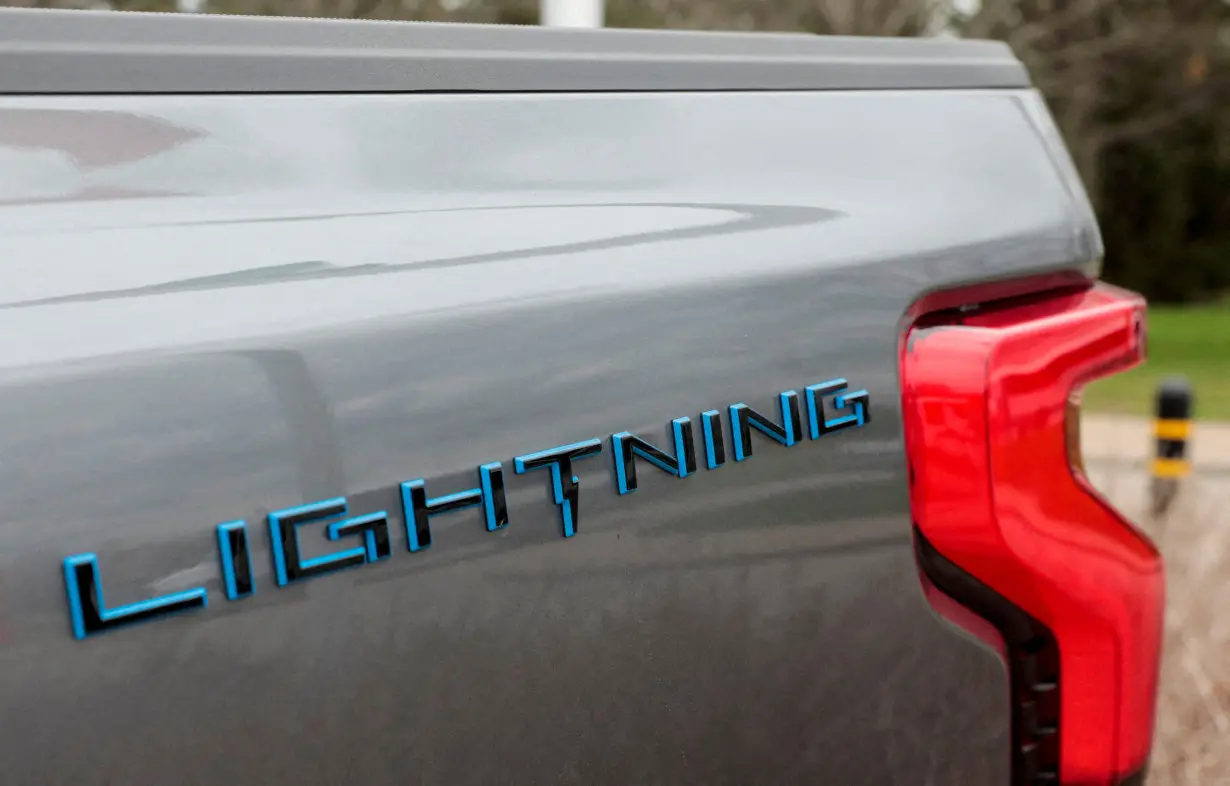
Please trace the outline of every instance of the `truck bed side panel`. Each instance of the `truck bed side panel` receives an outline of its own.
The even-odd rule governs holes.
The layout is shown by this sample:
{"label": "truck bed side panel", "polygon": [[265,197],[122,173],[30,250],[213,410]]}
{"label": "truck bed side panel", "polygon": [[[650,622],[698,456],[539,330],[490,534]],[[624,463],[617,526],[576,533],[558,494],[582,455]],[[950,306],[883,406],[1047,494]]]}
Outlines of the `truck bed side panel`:
{"label": "truck bed side panel", "polygon": [[[923,599],[913,557],[896,375],[900,321],[912,301],[937,288],[1056,272],[1083,275],[1100,248],[1082,196],[1037,124],[1037,98],[1029,91],[482,96],[283,96],[13,97],[0,100],[0,701],[10,721],[0,743],[8,783],[616,783],[1004,783],[1007,771],[1007,682],[997,656],[940,622]],[[753,455],[737,462],[725,427],[726,464],[678,478],[638,459],[636,492],[618,494],[609,435],[626,430],[669,450],[671,419],[699,416],[741,402],[776,419],[779,394],[840,377],[869,392],[871,423],[786,447],[753,432]],[[267,513],[341,496],[353,515],[389,512],[393,552],[387,559],[277,586]],[[208,607],[74,641],[61,561],[95,553],[110,607],[203,586]],[[399,484],[421,478],[432,498],[476,487],[487,463],[502,462],[510,524],[489,533],[480,507],[432,516],[432,546],[409,552]],[[549,471],[515,472],[514,457],[590,439],[602,440],[602,454],[572,462],[580,487],[576,536],[565,538]],[[246,521],[256,584],[251,598],[226,600],[215,525]],[[306,558],[353,547],[359,539],[326,540],[321,526],[301,528]]]}

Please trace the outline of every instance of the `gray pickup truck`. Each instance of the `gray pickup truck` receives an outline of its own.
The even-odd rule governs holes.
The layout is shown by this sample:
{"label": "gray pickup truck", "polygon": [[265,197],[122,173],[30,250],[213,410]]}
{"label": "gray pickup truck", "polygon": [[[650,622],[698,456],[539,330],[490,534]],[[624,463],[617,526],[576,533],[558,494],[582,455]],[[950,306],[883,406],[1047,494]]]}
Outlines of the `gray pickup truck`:
{"label": "gray pickup truck", "polygon": [[0,10],[0,746],[4,785],[729,784],[1112,786],[1143,782],[1151,743],[1163,597],[1157,550],[1085,483],[1079,455],[1080,386],[1143,360],[1144,302],[1097,281],[1102,244],[1091,209],[1050,116],[1020,63],[1000,43],[457,26],[288,19]]}

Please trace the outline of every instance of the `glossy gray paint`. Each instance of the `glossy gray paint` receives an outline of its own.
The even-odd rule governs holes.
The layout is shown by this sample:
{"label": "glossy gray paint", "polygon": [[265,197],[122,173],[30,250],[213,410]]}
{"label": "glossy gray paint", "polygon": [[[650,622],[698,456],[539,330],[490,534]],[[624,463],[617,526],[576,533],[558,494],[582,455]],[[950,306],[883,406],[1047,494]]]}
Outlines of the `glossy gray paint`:
{"label": "glossy gray paint", "polygon": [[0,8],[0,94],[342,92],[462,91],[467,92],[1000,88],[1029,87],[1026,70],[1003,42],[939,39],[842,37],[799,34],[564,29],[514,26],[402,23],[372,21]]}
{"label": "glossy gray paint", "polygon": [[[912,555],[896,373],[899,326],[910,303],[935,288],[990,283],[1058,270],[1088,276],[1101,249],[1086,203],[1037,97],[1029,91],[578,96],[0,98],[0,700],[7,722],[0,753],[10,784],[638,783],[1007,783],[1007,681],[997,657],[935,618],[922,597]],[[511,475],[512,456],[627,429],[662,442],[668,420],[739,401],[769,409],[777,392],[837,376],[871,390],[872,425],[787,449],[759,440],[754,458],[680,480],[643,468],[639,492],[616,496],[609,453],[579,463],[581,532],[563,540],[544,474]],[[262,514],[341,493],[357,512],[388,508],[397,522],[393,559],[281,589],[273,586]],[[204,583],[209,609],[80,642],[70,636],[59,563],[86,550],[98,553],[110,604]],[[496,459],[508,469],[511,526],[491,535],[474,509],[435,519],[431,550],[407,554],[394,492],[399,481],[424,477],[433,496],[473,486],[476,466]],[[223,600],[212,527],[239,517],[256,536],[257,596],[237,603]]]}

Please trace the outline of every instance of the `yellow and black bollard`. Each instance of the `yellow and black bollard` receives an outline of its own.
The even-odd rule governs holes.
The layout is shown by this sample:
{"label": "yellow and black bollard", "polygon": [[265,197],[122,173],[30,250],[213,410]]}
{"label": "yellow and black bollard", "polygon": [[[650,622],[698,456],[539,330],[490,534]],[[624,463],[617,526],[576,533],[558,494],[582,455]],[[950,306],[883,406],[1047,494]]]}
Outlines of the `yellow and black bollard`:
{"label": "yellow and black bollard", "polygon": [[1158,387],[1156,397],[1156,419],[1155,423],[1156,453],[1152,465],[1151,500],[1151,510],[1154,517],[1160,516],[1167,511],[1178,492],[1180,481],[1190,473],[1190,462],[1188,443],[1190,437],[1193,400],[1191,386],[1185,378],[1177,376],[1164,380]]}

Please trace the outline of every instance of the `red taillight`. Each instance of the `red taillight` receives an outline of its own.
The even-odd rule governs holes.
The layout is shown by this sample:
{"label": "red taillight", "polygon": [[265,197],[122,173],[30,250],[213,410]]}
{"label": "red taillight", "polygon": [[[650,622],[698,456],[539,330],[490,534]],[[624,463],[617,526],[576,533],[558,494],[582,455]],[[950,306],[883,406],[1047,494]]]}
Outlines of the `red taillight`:
{"label": "red taillight", "polygon": [[[1088,381],[1131,367],[1144,359],[1144,300],[1130,293],[1099,284],[1093,288],[978,312],[935,315],[916,325],[904,341],[902,361],[903,415],[912,480],[911,499],[915,524],[927,551],[973,580],[938,578],[942,590],[973,609],[1009,606],[1014,614],[982,613],[1001,628],[1013,683],[1014,772],[1019,783],[1115,784],[1143,768],[1151,746],[1161,635],[1163,580],[1160,556],[1152,544],[1094,492],[1071,457],[1079,399],[1073,397]],[[973,585],[997,599],[968,601]]]}

